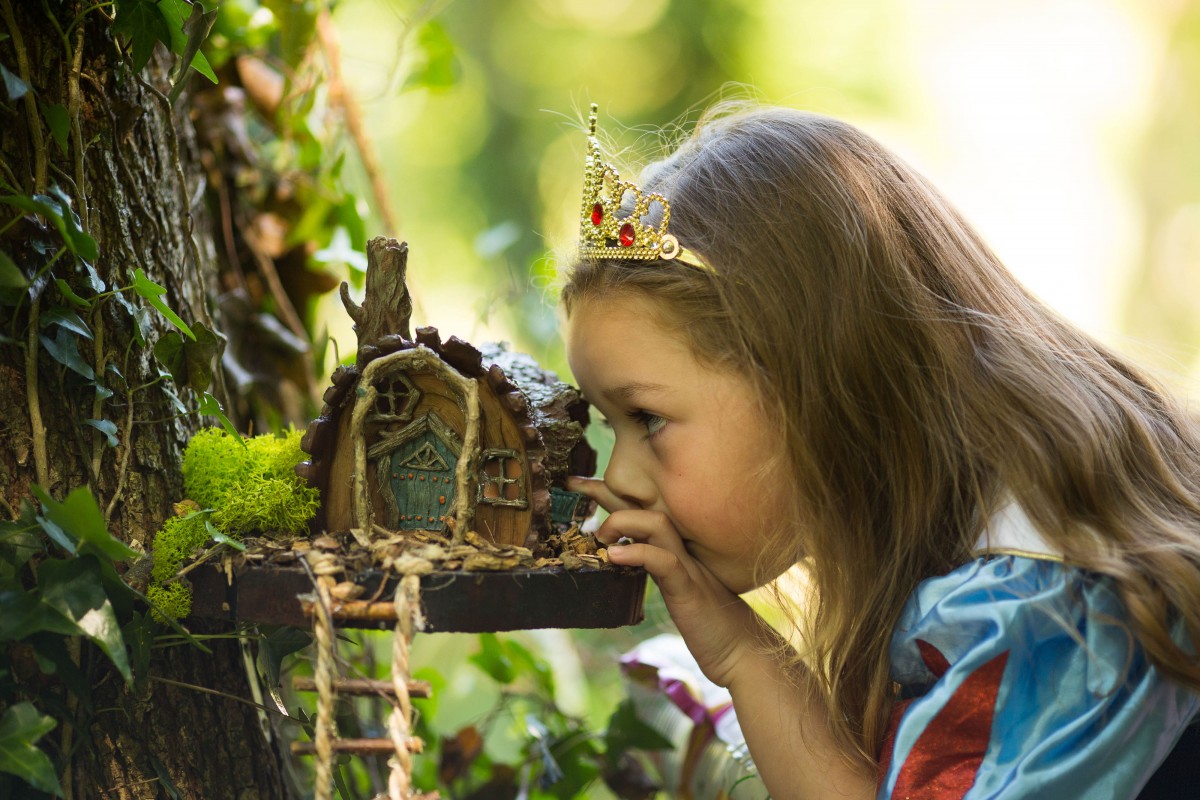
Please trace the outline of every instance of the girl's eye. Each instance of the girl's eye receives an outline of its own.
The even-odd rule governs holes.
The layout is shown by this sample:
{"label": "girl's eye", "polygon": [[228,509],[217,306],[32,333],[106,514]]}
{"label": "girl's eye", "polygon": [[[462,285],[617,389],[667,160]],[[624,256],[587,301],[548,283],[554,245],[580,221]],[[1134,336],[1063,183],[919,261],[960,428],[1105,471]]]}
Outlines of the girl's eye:
{"label": "girl's eye", "polygon": [[661,430],[666,423],[664,418],[652,413],[639,409],[629,412],[629,416],[645,428],[648,436],[652,436]]}

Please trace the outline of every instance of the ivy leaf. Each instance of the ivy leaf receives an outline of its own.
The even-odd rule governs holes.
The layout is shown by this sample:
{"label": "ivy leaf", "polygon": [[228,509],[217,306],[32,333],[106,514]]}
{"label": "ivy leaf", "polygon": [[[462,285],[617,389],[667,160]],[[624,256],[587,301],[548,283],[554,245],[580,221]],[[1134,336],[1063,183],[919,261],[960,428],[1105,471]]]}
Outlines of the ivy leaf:
{"label": "ivy leaf", "polygon": [[215,417],[230,436],[234,437],[244,449],[247,445],[245,440],[224,413],[218,401],[208,391],[202,394],[198,410],[200,414]]}
{"label": "ivy leaf", "polygon": [[55,141],[64,155],[68,154],[68,143],[70,127],[70,119],[66,107],[60,103],[44,104],[42,108],[43,115]]}
{"label": "ivy leaf", "polygon": [[191,339],[195,340],[196,336],[177,314],[168,307],[160,298],[166,294],[166,289],[151,281],[145,274],[141,268],[135,268],[133,287],[136,293],[148,302]]}
{"label": "ivy leaf", "polygon": [[87,555],[67,560],[52,559],[42,563],[39,568],[39,581],[43,601],[78,626],[83,633],[103,650],[128,684],[132,678],[123,636],[110,600],[103,589],[99,563],[94,556]]}
{"label": "ivy leaf", "polygon": [[98,430],[105,435],[107,442],[110,447],[117,447],[119,443],[116,435],[118,430],[116,424],[110,420],[104,419],[87,419],[83,423]]}
{"label": "ivy leaf", "polygon": [[51,222],[63,237],[64,242],[73,253],[89,261],[94,261],[98,256],[98,248],[94,240],[79,227],[79,223],[70,207],[70,198],[57,187],[52,187],[51,192],[55,196],[40,194],[31,196],[21,195],[8,195],[0,198],[0,202],[23,210],[30,214],[42,216]]}
{"label": "ivy leaf", "polygon": [[89,326],[73,311],[62,307],[53,307],[42,312],[40,318],[40,322],[43,327],[48,327],[52,325],[58,325],[90,340],[94,338]]}
{"label": "ivy leaf", "polygon": [[57,723],[52,716],[41,714],[30,702],[22,702],[8,708],[0,718],[0,771],[15,775],[37,790],[61,796],[62,790],[52,763],[47,754],[35,746],[36,741],[54,728]]}
{"label": "ivy leaf", "polygon": [[153,0],[119,0],[113,31],[126,37],[131,42],[133,66],[135,72],[140,72],[145,66],[152,54],[156,43],[161,42],[169,46],[171,41],[171,33],[164,15],[157,2]]}
{"label": "ivy leaf", "polygon": [[0,65],[0,71],[9,99],[14,101],[24,96],[30,89],[29,84],[1,64]]}
{"label": "ivy leaf", "polygon": [[136,558],[139,554],[109,532],[96,499],[86,487],[77,487],[61,503],[53,499],[40,486],[34,485],[30,488],[45,509],[44,516],[93,551],[98,552],[115,561]]}
{"label": "ivy leaf", "polygon": [[180,60],[180,67],[174,78],[175,83],[169,95],[169,102],[173,104],[185,85],[183,78],[188,65],[194,67],[216,84],[217,79],[207,61],[199,61],[204,58],[200,48],[217,18],[217,8],[206,13],[199,2],[195,2],[188,17],[182,26],[185,41]]}
{"label": "ivy leaf", "polygon": [[94,369],[83,359],[78,350],[75,336],[69,331],[60,328],[54,340],[43,334],[39,334],[39,339],[46,350],[54,360],[70,369],[90,381],[95,381]]}
{"label": "ivy leaf", "polygon": [[278,626],[260,625],[259,628],[266,633],[259,642],[259,661],[264,673],[265,682],[268,687],[273,688],[280,686],[280,666],[283,658],[308,646],[312,641],[312,636],[306,630],[289,626]]}
{"label": "ivy leaf", "polygon": [[[169,29],[169,40],[165,40],[172,52],[181,57],[183,63],[195,69],[216,85],[218,80],[205,56],[199,51],[199,47],[216,17],[216,10],[206,16],[200,3],[193,3],[186,0],[159,0],[159,7]],[[199,14],[196,22],[192,23],[193,28],[198,27],[203,28],[194,48],[189,51],[194,30],[189,30],[188,23]]]}
{"label": "ivy leaf", "polygon": [[198,393],[208,389],[212,381],[213,360],[223,350],[224,342],[216,334],[201,323],[193,323],[194,341],[186,341],[177,333],[173,331],[167,333],[156,343],[153,349],[155,356],[168,370],[177,386],[188,386]]}

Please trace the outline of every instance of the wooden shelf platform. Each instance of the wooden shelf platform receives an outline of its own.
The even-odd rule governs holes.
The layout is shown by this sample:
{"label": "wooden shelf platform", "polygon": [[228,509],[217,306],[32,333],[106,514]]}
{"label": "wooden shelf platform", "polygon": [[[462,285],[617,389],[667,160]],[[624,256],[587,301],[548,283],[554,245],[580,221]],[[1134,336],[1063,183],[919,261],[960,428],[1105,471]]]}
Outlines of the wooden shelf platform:
{"label": "wooden shelf platform", "polygon": [[[549,569],[493,572],[437,571],[421,577],[421,604],[426,623],[425,632],[487,632],[547,628],[613,628],[636,624],[642,620],[646,572],[632,569]],[[231,583],[223,570],[204,566],[189,574],[194,590],[192,616],[305,627],[312,625],[304,604],[311,601],[312,582],[302,567],[247,564],[234,569]],[[356,582],[366,590],[356,601],[334,601],[334,618],[339,627],[389,630],[395,623],[390,608],[397,577],[373,571],[359,575]]]}

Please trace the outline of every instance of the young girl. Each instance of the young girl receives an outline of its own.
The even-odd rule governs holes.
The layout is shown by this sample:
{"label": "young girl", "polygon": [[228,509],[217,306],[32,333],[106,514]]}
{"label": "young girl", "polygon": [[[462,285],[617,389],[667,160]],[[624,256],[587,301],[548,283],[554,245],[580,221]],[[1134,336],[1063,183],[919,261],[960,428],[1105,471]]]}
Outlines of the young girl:
{"label": "young girl", "polygon": [[[1177,745],[1200,706],[1200,426],[1132,365],[1058,317],[1017,283],[967,223],[928,182],[867,135],[835,119],[783,109],[746,110],[707,117],[675,155],[644,170],[640,187],[623,181],[598,152],[593,108],[579,250],[563,291],[570,365],[586,397],[611,421],[616,443],[604,477],[572,482],[611,513],[598,532],[615,564],[644,566],[657,582],[678,629],[707,677],[729,689],[756,766],[775,798],[1135,798]],[[808,570],[813,590],[803,605],[803,653],[786,646],[737,595],[767,583],[798,562]]]}

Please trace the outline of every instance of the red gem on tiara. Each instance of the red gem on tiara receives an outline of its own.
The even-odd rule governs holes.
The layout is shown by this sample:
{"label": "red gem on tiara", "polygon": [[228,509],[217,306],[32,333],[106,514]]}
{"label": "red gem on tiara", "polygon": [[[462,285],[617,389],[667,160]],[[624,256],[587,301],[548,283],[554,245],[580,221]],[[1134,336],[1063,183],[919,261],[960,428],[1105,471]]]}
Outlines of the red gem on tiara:
{"label": "red gem on tiara", "polygon": [[599,203],[595,203],[592,208],[591,217],[592,224],[595,226],[600,226],[603,220],[604,214],[602,205]]}
{"label": "red gem on tiara", "polygon": [[619,228],[619,242],[622,247],[631,247],[635,241],[635,234],[634,229],[631,223],[627,222]]}

